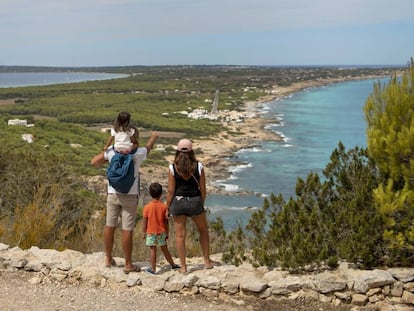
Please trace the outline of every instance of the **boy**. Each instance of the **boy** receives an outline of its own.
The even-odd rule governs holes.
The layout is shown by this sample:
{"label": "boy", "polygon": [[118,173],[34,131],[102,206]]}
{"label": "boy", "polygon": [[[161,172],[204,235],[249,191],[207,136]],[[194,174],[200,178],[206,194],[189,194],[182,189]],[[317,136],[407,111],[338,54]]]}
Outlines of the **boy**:
{"label": "boy", "polygon": [[143,238],[146,242],[146,245],[150,247],[150,253],[151,267],[145,271],[152,274],[156,274],[156,263],[157,247],[159,245],[166,259],[174,270],[180,268],[180,266],[176,265],[173,260],[168,249],[166,241],[168,238],[168,229],[167,208],[166,204],[162,203],[160,199],[162,195],[162,186],[158,183],[152,183],[149,188],[149,191],[152,198],[148,204],[144,206],[143,213],[143,229],[142,227]]}

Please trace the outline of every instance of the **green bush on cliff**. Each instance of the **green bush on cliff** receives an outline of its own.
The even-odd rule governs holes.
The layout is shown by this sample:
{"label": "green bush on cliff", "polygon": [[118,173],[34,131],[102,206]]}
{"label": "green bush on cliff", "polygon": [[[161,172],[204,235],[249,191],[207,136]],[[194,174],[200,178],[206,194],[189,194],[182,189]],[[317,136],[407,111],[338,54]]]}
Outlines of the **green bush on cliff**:
{"label": "green bush on cliff", "polygon": [[385,229],[383,234],[389,263],[397,263],[408,264],[414,262],[414,125],[414,61],[412,58],[409,69],[401,78],[394,76],[387,85],[383,86],[377,83],[372,94],[368,99],[365,108],[365,113],[368,124],[368,146],[370,156],[375,159],[379,169],[384,177],[384,181],[374,189],[375,207],[385,223]]}
{"label": "green bush on cliff", "polygon": [[[254,213],[246,226],[244,239],[240,239],[251,254],[251,261],[256,265],[281,266],[285,268],[295,269],[302,268],[310,264],[317,264],[323,262],[330,262],[334,263],[340,258],[370,266],[377,264],[382,260],[382,244],[380,243],[382,231],[382,223],[374,208],[372,190],[378,183],[379,176],[374,163],[367,158],[365,149],[356,148],[347,152],[341,142],[331,155],[331,161],[325,168],[323,182],[316,173],[310,173],[306,180],[298,179],[296,187],[296,198],[285,202],[282,197],[273,195],[264,202],[262,209]],[[243,254],[239,254],[233,261],[227,252],[224,259],[237,263]]]}
{"label": "green bush on cliff", "polygon": [[77,244],[76,249],[84,251],[96,249],[96,242],[86,239],[81,239],[79,237],[95,235],[93,228],[95,224],[102,222],[101,210],[104,205],[102,198],[88,190],[85,181],[69,170],[65,158],[59,157],[51,158],[28,148],[22,152],[16,152],[12,149],[3,149],[0,153],[0,185],[2,189],[0,196],[0,229],[2,242],[26,248],[35,245],[44,248],[64,249],[72,247]]}

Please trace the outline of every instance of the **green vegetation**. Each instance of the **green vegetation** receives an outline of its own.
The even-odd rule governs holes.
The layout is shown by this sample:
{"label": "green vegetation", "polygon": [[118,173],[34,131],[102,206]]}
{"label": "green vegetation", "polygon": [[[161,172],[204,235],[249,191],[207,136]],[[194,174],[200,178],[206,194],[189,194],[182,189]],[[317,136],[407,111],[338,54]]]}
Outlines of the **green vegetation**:
{"label": "green vegetation", "polygon": [[[35,245],[60,249],[68,248],[78,243],[78,248],[83,249],[87,248],[96,249],[92,240],[86,238],[91,232],[91,226],[102,220],[99,216],[102,212],[103,202],[99,196],[88,190],[83,179],[68,170],[67,159],[61,157],[45,155],[29,148],[17,151],[7,147],[0,155],[0,181],[2,189],[0,196],[1,207],[0,220],[0,233],[2,241],[25,248]],[[79,239],[82,235],[86,239]]]}
{"label": "green vegetation", "polygon": [[230,237],[239,236],[239,243],[232,243],[229,251],[225,253],[224,258],[238,264],[246,254],[247,249],[251,250],[252,262],[256,265],[265,265],[274,266],[279,264],[286,268],[298,269],[307,265],[326,261],[335,264],[339,258],[363,264],[368,266],[377,264],[382,257],[382,245],[377,241],[381,240],[382,222],[374,207],[372,191],[378,184],[379,175],[373,161],[367,157],[367,150],[356,148],[346,152],[344,146],[340,143],[331,156],[331,161],[324,170],[324,182],[314,173],[310,173],[306,180],[298,179],[296,187],[297,198],[285,202],[282,197],[273,195],[264,202],[263,208],[252,215],[245,229],[246,235],[239,234],[244,231],[240,227]]}
{"label": "green vegetation", "polygon": [[[144,130],[150,130],[183,132],[189,137],[211,136],[222,130],[219,122],[205,119],[193,120],[178,112],[189,111],[200,107],[209,110],[216,91],[219,90],[219,109],[241,109],[243,101],[256,99],[266,94],[275,86],[289,85],[294,82],[313,80],[317,78],[342,78],[355,76],[390,75],[393,68],[380,68],[376,69],[362,68],[356,69],[281,67],[198,66],[168,66],[154,67],[137,66],[133,67],[78,68],[83,71],[101,71],[129,74],[128,78],[33,87],[0,88],[0,99],[14,99],[14,104],[0,104],[1,122],[0,128],[5,134],[0,140],[4,146],[12,145],[14,149],[24,148],[20,135],[24,133],[31,133],[36,137],[32,148],[36,148],[37,152],[64,156],[70,159],[67,164],[80,174],[92,175],[103,172],[90,167],[89,161],[93,155],[99,152],[106,141],[108,135],[97,131],[101,127],[110,126],[119,111],[129,111],[132,116],[132,123]],[[5,125],[7,120],[12,118],[27,119],[36,125],[32,128],[19,129]],[[35,70],[52,71],[51,68],[35,68],[27,67],[26,71]],[[0,67],[0,71],[20,70],[23,68]],[[165,154],[160,154],[155,156],[158,164]],[[81,148],[70,148],[69,144],[81,144]],[[161,138],[160,143],[169,143],[171,140]],[[63,68],[59,70],[71,70],[71,68]]]}
{"label": "green vegetation", "polygon": [[[220,109],[242,109],[242,103],[247,100],[254,100],[269,93],[273,86],[286,86],[296,82],[328,78],[387,76],[396,69],[362,68],[358,69],[213,66],[181,66],[141,67],[82,68],[83,71],[101,71],[131,74],[128,78],[80,83],[36,87],[0,88],[0,99],[13,99],[14,103],[0,103],[1,153],[0,158],[0,234],[2,242],[27,248],[34,244],[42,248],[73,249],[88,252],[102,249],[101,240],[105,217],[105,203],[103,198],[91,190],[87,178],[105,173],[103,169],[92,168],[90,158],[102,150],[109,134],[102,133],[97,129],[110,125],[120,110],[130,111],[134,124],[144,130],[159,130],[183,132],[188,137],[209,137],[222,130],[219,121],[191,120],[179,112],[202,107],[209,110],[216,90],[220,91]],[[213,252],[224,252],[224,259],[238,264],[247,259],[256,264],[275,265],[296,269],[312,263],[326,262],[334,266],[338,259],[346,259],[368,266],[377,265],[389,257],[389,263],[412,262],[413,230],[411,160],[412,156],[411,117],[413,69],[409,68],[412,75],[404,77],[402,85],[394,78],[391,90],[377,87],[372,98],[367,103],[370,142],[369,151],[357,148],[347,152],[342,144],[334,151],[324,173],[324,180],[313,174],[297,183],[297,199],[285,202],[282,197],[273,195],[269,200],[265,200],[263,209],[253,214],[247,226],[228,233],[224,231],[222,219],[218,219],[211,224]],[[164,158],[174,152],[170,147],[164,152],[154,152],[144,165],[166,165]],[[34,127],[7,126],[7,120],[16,118],[27,119]],[[199,255],[199,247],[194,235],[189,234],[189,255]],[[145,248],[137,236],[136,260],[145,257]],[[396,110],[387,107],[401,100],[401,122],[397,121]],[[29,144],[22,140],[21,134],[33,134],[36,140]],[[159,143],[175,144],[176,139],[162,138]],[[116,245],[115,254],[121,255],[120,245]],[[0,67],[0,71],[8,71],[9,67]]]}
{"label": "green vegetation", "polygon": [[413,207],[414,131],[412,125],[414,121],[414,64],[412,60],[410,66],[401,79],[394,76],[384,88],[378,82],[364,106],[368,123],[368,149],[353,148],[347,152],[341,142],[331,155],[331,161],[325,168],[322,181],[317,174],[310,173],[306,180],[298,179],[296,187],[297,198],[285,202],[281,196],[272,195],[270,199],[265,201],[262,209],[254,213],[245,228],[240,227],[227,235],[229,249],[223,254],[223,259],[238,264],[248,258],[254,265],[280,265],[285,268],[296,270],[304,268],[308,265],[324,263],[331,266],[337,265],[338,260],[346,260],[368,268],[385,264],[393,266],[400,265],[412,265],[414,261],[414,211]]}
{"label": "green vegetation", "polygon": [[378,167],[384,177],[384,181],[374,189],[375,205],[385,224],[383,238],[388,251],[389,262],[413,263],[414,259],[414,150],[414,69],[414,63],[412,59],[410,71],[399,80],[395,76],[387,86],[376,85],[365,106],[366,117],[368,124],[368,145],[370,156],[375,159]]}

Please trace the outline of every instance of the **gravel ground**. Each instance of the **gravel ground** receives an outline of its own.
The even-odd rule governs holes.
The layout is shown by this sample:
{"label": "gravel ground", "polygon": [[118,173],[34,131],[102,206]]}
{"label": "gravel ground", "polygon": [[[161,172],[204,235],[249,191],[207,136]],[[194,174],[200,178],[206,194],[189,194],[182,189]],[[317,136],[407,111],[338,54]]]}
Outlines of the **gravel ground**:
{"label": "gravel ground", "polygon": [[252,297],[228,296],[220,298],[208,298],[201,295],[192,295],[160,293],[137,286],[129,288],[123,283],[119,284],[108,284],[104,287],[97,287],[87,283],[78,285],[68,284],[64,282],[56,283],[44,283],[36,285],[30,284],[29,280],[33,277],[33,273],[22,271],[0,271],[0,310],[17,311],[82,310],[120,310],[124,311],[135,310],[179,311],[190,310],[213,310],[217,311],[246,310],[258,310],[265,311],[269,310],[298,311],[344,311],[351,310],[351,305],[339,307],[314,301],[279,299],[264,300]]}

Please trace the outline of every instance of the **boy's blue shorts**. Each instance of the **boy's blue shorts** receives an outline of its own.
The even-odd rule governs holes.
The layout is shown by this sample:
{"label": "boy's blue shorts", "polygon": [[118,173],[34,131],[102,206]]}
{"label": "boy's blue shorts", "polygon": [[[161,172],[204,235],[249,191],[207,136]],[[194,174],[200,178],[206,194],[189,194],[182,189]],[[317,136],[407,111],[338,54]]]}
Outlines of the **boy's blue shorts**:
{"label": "boy's blue shorts", "polygon": [[163,246],[167,244],[167,233],[165,232],[158,234],[147,234],[146,237],[146,246]]}

